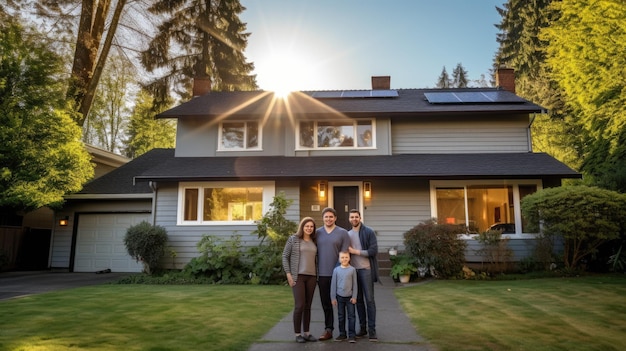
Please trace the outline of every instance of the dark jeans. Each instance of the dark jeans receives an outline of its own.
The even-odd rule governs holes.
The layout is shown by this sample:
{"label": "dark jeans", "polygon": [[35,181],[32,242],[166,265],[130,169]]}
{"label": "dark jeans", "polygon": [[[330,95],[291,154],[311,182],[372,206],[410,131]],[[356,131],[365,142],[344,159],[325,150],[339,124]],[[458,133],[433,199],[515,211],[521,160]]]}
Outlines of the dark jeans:
{"label": "dark jeans", "polygon": [[357,273],[358,291],[356,308],[358,313],[360,326],[361,330],[370,330],[368,331],[375,334],[376,328],[376,306],[374,296],[374,285],[371,273],[371,269],[357,269]]}
{"label": "dark jeans", "polygon": [[336,297],[337,301],[338,319],[338,328],[341,335],[346,335],[346,313],[347,311],[348,327],[348,332],[347,336],[350,338],[354,338],[356,333],[355,328],[356,317],[355,314],[355,305],[350,302],[351,297],[344,297],[337,295]]}
{"label": "dark jeans", "polygon": [[294,332],[299,335],[303,329],[304,332],[309,332],[311,316],[311,307],[316,285],[316,276],[299,274],[297,280],[296,285],[292,287],[292,290],[294,298],[294,307],[293,318]]}
{"label": "dark jeans", "polygon": [[324,313],[324,317],[325,329],[332,332],[334,328],[334,317],[333,308],[330,295],[330,291],[332,276],[318,276],[318,282],[320,298],[322,306]]}

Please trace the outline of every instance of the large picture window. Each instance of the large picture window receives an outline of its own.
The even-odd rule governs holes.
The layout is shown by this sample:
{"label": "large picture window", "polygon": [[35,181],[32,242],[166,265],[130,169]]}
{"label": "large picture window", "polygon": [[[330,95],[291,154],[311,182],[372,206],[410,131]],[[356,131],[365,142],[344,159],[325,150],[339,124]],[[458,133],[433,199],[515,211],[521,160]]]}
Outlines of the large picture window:
{"label": "large picture window", "polygon": [[298,145],[300,149],[313,148],[371,148],[375,146],[375,127],[374,120],[367,119],[363,120],[327,121],[308,121],[299,123],[298,138]]}
{"label": "large picture window", "polygon": [[246,121],[242,122],[222,122],[220,125],[219,141],[220,139],[219,148],[221,150],[256,150],[260,149],[260,131],[258,122],[254,121]]}
{"label": "large picture window", "polygon": [[465,181],[432,181],[431,186],[431,198],[433,202],[432,210],[435,217],[439,223],[456,224],[466,227],[468,233],[481,233],[491,229],[497,229],[502,230],[504,234],[519,234],[524,233],[524,221],[520,208],[520,202],[523,197],[537,191],[540,187],[539,181],[530,181],[515,182]]}
{"label": "large picture window", "polygon": [[212,182],[210,183],[181,183],[179,191],[179,224],[199,224],[250,223],[260,220],[267,209],[274,196],[274,187],[273,182]]}

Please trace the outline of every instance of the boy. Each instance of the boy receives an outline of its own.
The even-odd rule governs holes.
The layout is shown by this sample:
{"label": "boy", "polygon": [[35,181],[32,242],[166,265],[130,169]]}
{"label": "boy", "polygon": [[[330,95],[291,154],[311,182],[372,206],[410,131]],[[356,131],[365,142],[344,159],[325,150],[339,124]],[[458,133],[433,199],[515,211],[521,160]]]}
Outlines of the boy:
{"label": "boy", "polygon": [[[350,256],[348,252],[341,251],[339,255],[340,266],[337,266],[333,271],[331,282],[331,295],[332,305],[337,306],[338,310],[338,325],[340,334],[334,341],[342,341],[347,339],[351,343],[356,343],[355,323],[356,319],[355,314],[355,305],[357,301],[358,288],[357,281],[357,273],[355,268],[350,265]],[[348,334],[346,337],[346,326],[345,328],[346,310],[348,319]]]}

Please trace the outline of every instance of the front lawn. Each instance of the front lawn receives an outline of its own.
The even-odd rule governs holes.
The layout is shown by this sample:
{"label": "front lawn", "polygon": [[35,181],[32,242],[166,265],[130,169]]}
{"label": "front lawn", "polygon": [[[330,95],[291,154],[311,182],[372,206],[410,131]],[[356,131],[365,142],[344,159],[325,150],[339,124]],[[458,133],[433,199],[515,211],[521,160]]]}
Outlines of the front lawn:
{"label": "front lawn", "polygon": [[178,286],[148,285],[99,285],[56,292],[16,299],[0,301],[0,350],[108,350],[245,350],[255,341],[259,339],[290,311],[293,305],[291,291],[288,287],[276,286],[241,286],[193,285]]}
{"label": "front lawn", "polygon": [[440,350],[517,350],[540,351],[544,350],[593,351],[626,350],[626,275],[560,278],[502,281],[438,281],[394,290],[396,295],[419,333]]}

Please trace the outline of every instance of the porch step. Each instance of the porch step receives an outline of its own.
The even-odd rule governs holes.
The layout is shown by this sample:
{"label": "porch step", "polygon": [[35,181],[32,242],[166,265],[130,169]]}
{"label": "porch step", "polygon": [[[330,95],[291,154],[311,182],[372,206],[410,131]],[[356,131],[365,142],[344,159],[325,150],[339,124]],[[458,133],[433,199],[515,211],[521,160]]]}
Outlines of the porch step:
{"label": "porch step", "polygon": [[384,277],[389,277],[390,275],[391,267],[391,263],[388,252],[379,252],[377,255],[379,266],[379,276]]}

